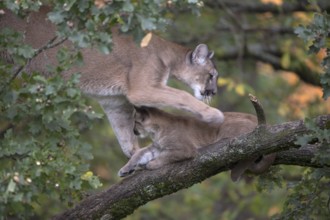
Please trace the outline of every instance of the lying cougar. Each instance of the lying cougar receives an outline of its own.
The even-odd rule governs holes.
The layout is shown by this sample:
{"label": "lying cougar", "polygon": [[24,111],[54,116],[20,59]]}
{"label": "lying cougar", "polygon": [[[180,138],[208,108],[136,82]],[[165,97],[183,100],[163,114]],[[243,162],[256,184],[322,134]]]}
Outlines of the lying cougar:
{"label": "lying cougar", "polygon": [[[194,118],[183,116],[175,116],[169,113],[153,108],[136,108],[135,119],[134,133],[141,137],[150,136],[153,142],[152,144],[137,151],[128,162],[125,166],[120,169],[118,175],[122,177],[129,175],[139,168],[143,168],[151,170],[160,168],[167,164],[193,158],[197,153],[198,149],[214,143],[222,139],[235,137],[253,131],[257,125],[257,119],[254,115],[236,112],[224,112],[225,119],[223,123],[216,126],[211,126],[207,123],[196,120]],[[265,160],[261,160],[262,167],[254,164],[255,161],[250,159],[239,163],[232,173],[232,179],[237,180],[243,172],[249,168],[254,173],[260,173],[266,171],[275,159],[274,155],[269,157],[265,156]]]}
{"label": "lying cougar", "polygon": [[[110,55],[105,55],[94,49],[86,49],[82,50],[85,63],[83,67],[73,69],[63,74],[67,77],[76,72],[81,72],[80,87],[84,93],[91,96],[97,100],[103,108],[112,126],[123,151],[128,158],[139,148],[137,137],[133,133],[134,122],[133,117],[133,106],[164,107],[169,107],[190,112],[202,121],[212,123],[221,123],[224,119],[222,112],[203,103],[201,99],[209,99],[216,93],[218,73],[211,59],[214,53],[204,44],[200,44],[192,50],[167,41],[153,34],[149,33],[143,41],[143,46],[136,45],[131,37],[121,34],[113,27],[113,49]],[[0,30],[9,27],[24,34],[25,43],[29,44],[37,49],[45,45],[56,36],[56,28],[47,18],[47,13],[51,10],[43,5],[38,12],[31,12],[25,20],[19,18],[6,9],[4,16],[0,14]],[[47,65],[57,65],[56,54],[60,46],[73,47],[67,39],[62,45],[43,51],[24,68],[28,72],[37,71],[47,74]],[[167,82],[170,77],[176,78],[189,86],[194,92],[195,97],[184,91],[168,87]],[[12,62],[11,55],[0,50],[0,59],[6,62]]]}

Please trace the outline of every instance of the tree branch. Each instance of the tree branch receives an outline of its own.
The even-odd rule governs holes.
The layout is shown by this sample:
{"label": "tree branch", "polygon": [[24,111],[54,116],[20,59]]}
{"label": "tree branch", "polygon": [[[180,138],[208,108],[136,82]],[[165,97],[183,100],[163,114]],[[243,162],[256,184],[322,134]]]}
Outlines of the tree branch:
{"label": "tree branch", "polygon": [[[257,155],[262,155],[287,150],[286,152],[278,153],[275,164],[291,164],[303,166],[321,167],[323,165],[311,160],[314,154],[318,149],[314,146],[308,146],[309,148],[292,149],[300,147],[294,144],[297,137],[310,132],[301,120],[266,127],[268,128],[262,134],[255,132],[228,140],[223,140],[206,148],[203,148],[196,158],[192,160],[171,164],[160,169],[151,171],[141,171],[129,176],[106,190],[97,194],[88,197],[73,208],[53,218],[56,219],[120,219],[130,214],[140,206],[150,201],[189,187],[219,173],[227,170],[234,165],[237,161],[253,157]],[[322,129],[330,127],[330,115],[322,115],[313,120]]]}
{"label": "tree branch", "polygon": [[223,8],[223,4],[224,5],[229,8],[236,13],[263,13],[270,12],[274,14],[288,14],[294,12],[300,11],[307,12],[315,12],[319,10],[323,10],[330,11],[330,2],[327,0],[319,0],[316,2],[318,6],[309,4],[308,1],[285,2],[281,5],[269,4],[255,3],[257,2],[251,3],[247,3],[242,1],[222,0],[209,0],[204,2],[206,6],[212,8]]}
{"label": "tree branch", "polygon": [[319,146],[317,144],[313,145],[304,146],[298,149],[291,149],[277,153],[276,159],[273,164],[274,165],[296,165],[309,167],[320,168],[323,166],[317,162],[319,161],[314,161],[312,160],[317,152]]}

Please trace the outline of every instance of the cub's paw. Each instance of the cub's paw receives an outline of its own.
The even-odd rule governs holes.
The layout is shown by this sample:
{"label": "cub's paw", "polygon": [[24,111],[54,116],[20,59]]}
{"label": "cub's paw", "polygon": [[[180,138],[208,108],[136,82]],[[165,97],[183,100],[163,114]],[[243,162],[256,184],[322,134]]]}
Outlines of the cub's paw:
{"label": "cub's paw", "polygon": [[135,167],[131,166],[125,166],[121,168],[118,173],[118,176],[123,177],[125,177],[131,174],[135,171]]}
{"label": "cub's paw", "polygon": [[206,111],[202,113],[202,120],[209,123],[214,124],[220,124],[224,122],[224,114],[219,110],[215,108],[210,108],[212,107],[208,108],[207,109]]}

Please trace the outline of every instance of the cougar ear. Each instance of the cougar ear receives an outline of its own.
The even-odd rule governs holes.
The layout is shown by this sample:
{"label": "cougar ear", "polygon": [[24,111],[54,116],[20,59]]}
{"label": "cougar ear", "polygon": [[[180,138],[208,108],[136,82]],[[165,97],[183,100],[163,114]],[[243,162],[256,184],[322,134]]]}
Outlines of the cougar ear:
{"label": "cougar ear", "polygon": [[135,110],[135,118],[136,120],[140,120],[142,122],[147,118],[149,117],[149,112],[147,107],[142,107],[144,106],[140,107],[134,106]]}
{"label": "cougar ear", "polygon": [[192,53],[191,59],[192,63],[202,65],[204,64],[206,60],[209,56],[213,56],[213,54],[209,54],[209,51],[207,45],[203,44],[199,44],[194,50]]}

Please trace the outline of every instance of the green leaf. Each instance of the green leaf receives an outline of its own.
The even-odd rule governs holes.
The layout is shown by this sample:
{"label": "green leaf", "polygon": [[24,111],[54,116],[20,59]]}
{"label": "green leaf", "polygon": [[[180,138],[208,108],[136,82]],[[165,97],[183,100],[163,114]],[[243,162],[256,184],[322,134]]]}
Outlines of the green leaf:
{"label": "green leaf", "polygon": [[66,0],[65,4],[64,5],[64,10],[69,11],[76,2],[78,0]]}
{"label": "green leaf", "polygon": [[7,187],[7,192],[15,192],[16,186],[16,184],[13,179],[10,179],[9,183]]}
{"label": "green leaf", "polygon": [[18,54],[19,55],[20,55],[27,59],[30,58],[32,58],[35,52],[35,50],[29,45],[27,45],[23,44],[23,45],[19,47],[17,52]]}
{"label": "green leaf", "polygon": [[155,20],[156,22],[155,18],[145,18],[144,16],[137,14],[137,17],[141,24],[142,29],[145,30],[154,30],[156,29]]}
{"label": "green leaf", "polygon": [[80,93],[77,89],[73,88],[68,88],[66,91],[67,95],[72,98],[79,94]]}
{"label": "green leaf", "polygon": [[130,1],[125,1],[124,6],[123,4],[122,10],[126,12],[133,12],[134,10],[134,8],[133,3],[132,5]]}
{"label": "green leaf", "polygon": [[49,12],[48,15],[49,20],[56,24],[60,24],[60,23],[64,22],[66,17],[63,11],[51,11],[53,12]]}

